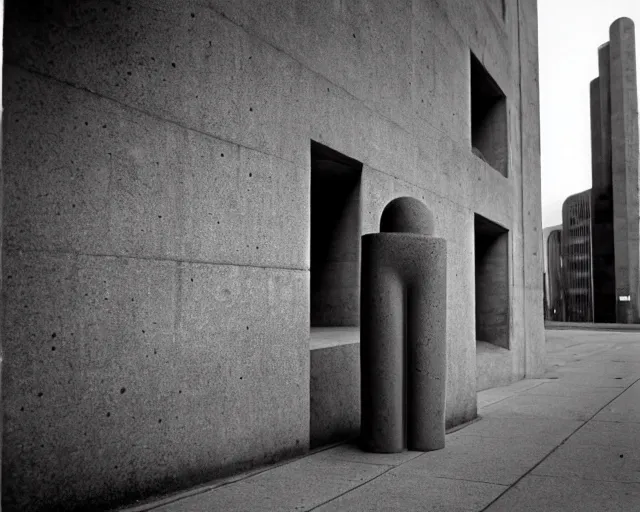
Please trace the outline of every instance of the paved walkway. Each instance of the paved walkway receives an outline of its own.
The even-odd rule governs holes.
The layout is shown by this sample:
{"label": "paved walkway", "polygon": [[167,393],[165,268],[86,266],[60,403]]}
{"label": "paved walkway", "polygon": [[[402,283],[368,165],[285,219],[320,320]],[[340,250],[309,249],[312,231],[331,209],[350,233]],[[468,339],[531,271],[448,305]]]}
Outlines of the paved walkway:
{"label": "paved walkway", "polygon": [[350,445],[340,445],[279,466],[206,489],[139,508],[156,512],[261,511],[465,511],[509,512],[596,511],[640,511],[640,332],[547,331],[549,370],[544,379],[522,381],[510,386],[481,392],[478,396],[481,420],[447,436],[445,450],[427,453],[411,452],[389,455],[367,454]]}

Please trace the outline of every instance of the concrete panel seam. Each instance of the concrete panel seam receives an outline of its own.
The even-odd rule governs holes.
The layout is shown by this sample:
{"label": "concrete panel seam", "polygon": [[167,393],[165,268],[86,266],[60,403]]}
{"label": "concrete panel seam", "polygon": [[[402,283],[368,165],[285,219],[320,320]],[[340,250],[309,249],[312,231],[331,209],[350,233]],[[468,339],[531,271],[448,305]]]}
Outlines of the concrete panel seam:
{"label": "concrete panel seam", "polygon": [[[337,84],[324,75],[308,66],[283,49],[264,39],[258,34],[237,23],[232,19],[225,15],[224,12],[217,10],[214,6],[197,2],[192,2],[197,6],[207,9],[219,16],[223,20],[233,25],[261,43],[269,47],[282,54],[296,63],[304,69],[319,77],[354,100],[358,102],[369,111],[395,126],[408,136],[413,139],[414,134],[407,128],[398,124],[397,122],[369,106],[366,100],[358,97],[343,87]],[[450,135],[417,114],[415,114],[417,118],[426,123],[438,132],[450,138]],[[462,42],[465,40],[453,25],[451,26]],[[234,141],[225,141],[236,144]],[[147,7],[154,8],[148,4]],[[249,150],[254,148],[247,147]]]}
{"label": "concrete panel seam", "polygon": [[419,184],[410,182],[405,179],[396,176],[390,173],[376,168],[372,166],[367,164],[367,166],[369,169],[389,177],[400,182],[420,190],[438,198],[458,208],[471,212],[473,210],[469,206],[461,203],[457,203],[451,199],[445,196],[439,194],[435,191],[430,189],[425,188]]}
{"label": "concrete panel seam", "polygon": [[525,478],[529,475],[560,448],[575,434],[591,421],[596,415],[602,411],[636,383],[640,381],[640,379],[638,379],[625,388],[620,388],[620,393],[605,404],[585,420],[579,420],[583,423],[574,430],[540,460],[517,480],[508,486],[506,490],[498,496],[480,511],[482,512],[486,511],[506,493],[512,488],[514,488]]}
{"label": "concrete panel seam", "polygon": [[365,108],[386,120],[410,136],[412,136],[411,132],[404,127],[400,125],[395,121],[389,118],[380,112],[371,108],[364,99],[359,98],[352,93],[332,81],[327,77],[323,75],[319,72],[309,67],[304,63],[300,61],[292,55],[288,53],[283,49],[266,40],[262,39],[259,35],[249,30],[245,27],[237,23],[232,19],[228,17],[221,11],[216,10],[213,6],[197,3],[198,6],[208,9],[236,27],[240,29],[250,36],[256,39],[266,46],[268,46],[281,53],[305,69],[329,83],[353,99],[361,103]]}
{"label": "concrete panel seam", "polygon": [[368,480],[364,481],[360,484],[355,486],[336,496],[313,507],[308,509],[309,512],[311,512],[333,501],[337,500],[341,497],[345,495],[354,491],[359,488],[369,484],[381,477],[392,470],[396,469],[396,466],[389,466],[388,469]]}
{"label": "concrete panel seam", "polygon": [[46,250],[10,248],[5,248],[6,254],[13,253],[41,254],[58,255],[65,255],[77,257],[110,258],[128,260],[137,260],[157,262],[169,262],[179,264],[193,264],[219,266],[226,266],[243,267],[270,270],[277,270],[297,272],[308,272],[309,268],[295,267],[286,267],[237,263],[222,261],[190,260],[184,259],[176,259],[161,257],[142,256],[101,253],[82,252],[55,250]]}
{"label": "concrete panel seam", "polygon": [[187,126],[175,120],[164,118],[158,115],[114,98],[97,93],[85,87],[80,86],[59,78],[51,76],[36,70],[15,64],[5,63],[5,69],[12,68],[38,76],[46,80],[50,80],[94,96],[113,103],[124,109],[127,109],[190,132],[199,134],[208,138],[227,143],[274,158],[281,160],[295,166],[300,165],[300,162],[290,160],[278,154],[268,152],[260,148],[248,146],[235,140],[226,139],[198,129]]}

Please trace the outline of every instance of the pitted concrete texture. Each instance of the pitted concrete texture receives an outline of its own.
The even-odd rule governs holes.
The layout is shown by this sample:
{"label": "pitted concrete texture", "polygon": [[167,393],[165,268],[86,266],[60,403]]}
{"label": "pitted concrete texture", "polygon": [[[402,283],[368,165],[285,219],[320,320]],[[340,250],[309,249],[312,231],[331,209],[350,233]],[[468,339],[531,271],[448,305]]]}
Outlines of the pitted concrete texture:
{"label": "pitted concrete texture", "polygon": [[[104,506],[106,496],[113,505],[133,497],[191,486],[225,470],[211,465],[211,460],[226,460],[233,471],[303,452],[309,435],[309,401],[291,382],[308,380],[308,348],[301,354],[297,349],[309,325],[303,321],[292,327],[292,318],[305,318],[306,305],[294,299],[303,290],[308,293],[308,282],[303,272],[135,259],[18,252],[5,252],[6,292],[16,299],[7,304],[4,321],[10,328],[4,338],[5,353],[14,363],[4,367],[3,408],[5,423],[3,498],[7,509],[68,508],[60,503],[84,503],[89,510]],[[270,353],[254,357],[266,337],[272,340]],[[179,477],[167,463],[176,460],[185,471]],[[130,472],[136,472],[138,491],[131,495]],[[277,307],[267,307],[274,291],[278,290]],[[33,481],[49,483],[27,493]],[[288,446],[291,436],[298,440],[298,450]],[[75,315],[63,318],[58,312],[72,309]],[[25,460],[37,461],[26,470],[20,463]],[[25,311],[29,312],[29,323],[20,321]],[[92,455],[95,445],[101,446],[99,457]],[[31,425],[28,437],[20,426]],[[23,345],[22,339],[41,340]],[[248,415],[260,421],[242,421]],[[291,330],[281,332],[285,322]],[[230,334],[243,332],[236,340]]]}
{"label": "pitted concrete texture", "polygon": [[360,413],[361,409],[360,388],[360,344],[356,342],[313,348],[310,352],[310,447],[312,448],[358,436],[360,431]]}
{"label": "pitted concrete texture", "polygon": [[477,390],[480,391],[498,386],[504,385],[514,379],[511,372],[508,367],[511,357],[509,350],[500,347],[492,343],[481,341],[476,342],[477,387]]}
{"label": "pitted concrete texture", "polygon": [[400,197],[391,201],[384,209],[381,216],[380,225],[380,232],[401,233],[410,233],[428,236],[433,235],[434,225],[433,214],[422,201],[412,197]]}
{"label": "pitted concrete texture", "polygon": [[444,448],[446,372],[446,241],[430,236],[433,230],[433,217],[424,203],[412,197],[400,197],[390,202],[383,211],[380,224],[381,233],[364,235],[362,241],[361,305],[361,342],[362,404],[361,441],[366,450],[383,453],[400,452],[406,448],[426,451]]}
{"label": "pitted concrete texture", "polygon": [[[637,474],[640,422],[640,333],[618,333],[602,331],[547,331],[547,343],[551,361],[544,378],[519,381],[511,385],[478,393],[480,420],[448,435],[445,450],[425,453],[407,451],[396,454],[363,453],[356,445],[346,444],[319,451],[296,462],[243,477],[241,481],[222,486],[215,483],[194,496],[175,496],[165,501],[140,506],[137,511],[178,512],[210,510],[354,511],[516,511],[548,512],[621,510],[635,512],[640,504],[640,481]],[[623,387],[614,387],[587,379],[588,376],[627,377]],[[565,378],[576,373],[586,377],[579,382]],[[305,482],[300,487],[290,482]]]}
{"label": "pitted concrete texture", "polygon": [[[541,298],[537,22],[535,2],[502,3],[497,0],[356,0],[345,2],[222,0],[192,1],[144,0],[41,3],[5,1],[3,158],[5,215],[3,219],[3,412],[4,418],[3,511],[88,508],[95,510],[165,489],[174,489],[307,450],[309,442],[310,204],[310,141],[315,141],[362,163],[359,233],[377,232],[383,207],[395,197],[409,195],[423,200],[434,214],[435,236],[447,240],[447,365],[446,426],[458,425],[476,416],[476,348],[474,317],[473,217],[477,213],[509,230],[511,338],[501,373],[508,382],[541,372],[544,354]],[[470,56],[472,52],[506,95],[509,172],[506,178],[471,151]],[[327,303],[356,305],[355,261],[350,257],[332,262],[345,287]]]}

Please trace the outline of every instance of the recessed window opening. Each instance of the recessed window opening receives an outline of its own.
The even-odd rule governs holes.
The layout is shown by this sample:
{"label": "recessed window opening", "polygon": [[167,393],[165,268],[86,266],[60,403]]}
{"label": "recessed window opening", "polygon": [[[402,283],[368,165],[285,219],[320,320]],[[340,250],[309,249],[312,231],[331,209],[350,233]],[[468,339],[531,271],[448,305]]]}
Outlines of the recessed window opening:
{"label": "recessed window opening", "polygon": [[476,214],[474,220],[475,278],[475,286],[476,340],[492,343],[505,349],[509,349],[509,301],[508,230]]}
{"label": "recessed window opening", "polygon": [[359,322],[360,218],[360,190],[362,163],[350,158],[312,140],[311,145],[311,232],[310,323],[311,327],[357,326]]}
{"label": "recessed window opening", "polygon": [[471,52],[471,141],[473,153],[506,177],[508,173],[508,141],[507,118],[506,97],[495,81],[476,57]]}

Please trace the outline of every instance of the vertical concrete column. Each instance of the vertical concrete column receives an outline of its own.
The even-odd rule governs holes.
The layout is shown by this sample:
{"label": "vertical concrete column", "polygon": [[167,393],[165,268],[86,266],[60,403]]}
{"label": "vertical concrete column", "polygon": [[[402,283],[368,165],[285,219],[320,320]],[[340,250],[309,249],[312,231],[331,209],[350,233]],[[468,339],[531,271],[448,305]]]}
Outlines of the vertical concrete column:
{"label": "vertical concrete column", "polygon": [[425,451],[444,448],[446,369],[446,242],[432,236],[432,217],[426,206],[415,198],[397,198],[386,206],[381,219],[381,233],[362,236],[361,295],[361,344],[362,398],[361,441],[366,450],[385,453],[399,452],[406,448]]}
{"label": "vertical concrete column", "polygon": [[590,122],[592,169],[592,201],[596,198],[596,190],[602,190],[604,183],[604,177],[601,172],[602,164],[601,117],[600,77],[593,79],[590,83]]}
{"label": "vertical concrete column", "polygon": [[362,239],[361,286],[361,326],[360,330],[361,342],[360,346],[361,362],[361,436],[365,448],[371,451],[382,452],[401,452],[405,444],[404,411],[404,345],[397,340],[403,341],[405,330],[403,313],[404,301],[404,290],[397,271],[390,263],[393,259],[392,252],[382,238],[366,235]]}
{"label": "vertical concrete column", "polygon": [[538,22],[537,1],[519,1],[512,4],[517,11],[517,34],[519,58],[519,94],[517,98],[520,115],[519,131],[511,135],[517,135],[520,146],[520,158],[519,165],[515,162],[514,169],[520,178],[519,191],[521,202],[518,216],[522,230],[522,270],[524,306],[522,312],[524,348],[523,356],[516,365],[521,369],[523,365],[527,377],[538,377],[544,374],[546,366],[542,299],[543,301],[541,239],[542,223],[540,206],[541,202],[540,161],[539,71],[538,55]]}
{"label": "vertical concrete column", "polygon": [[[639,152],[638,131],[638,107],[634,25],[629,18],[620,18],[610,26],[610,86],[611,108],[611,160],[613,192],[615,263],[617,307],[617,322],[634,323],[640,322],[639,306],[640,250],[639,222],[640,212],[638,197],[638,156]],[[630,297],[630,300],[620,299]]]}
{"label": "vertical concrete column", "polygon": [[414,284],[408,288],[407,299],[407,344],[407,433],[408,445],[412,450],[427,451],[444,448],[445,430],[445,399],[444,386],[446,379],[446,331],[444,323],[446,319],[446,285],[446,244],[444,240],[434,238],[423,244],[424,256],[419,267]]}
{"label": "vertical concrete column", "polygon": [[[602,99],[601,90],[601,83],[605,83],[608,91],[609,78],[607,74],[606,79],[601,77],[592,80],[590,84],[591,151],[592,161],[591,229],[593,262],[594,321],[598,323],[612,323],[616,322],[615,274],[613,260],[613,211],[610,152],[610,136],[606,141],[607,161],[605,166],[603,132],[603,108],[608,110],[609,97]],[[608,73],[608,64],[609,58],[608,45],[599,51],[599,61],[603,69]],[[610,116],[607,120],[610,128]],[[603,101],[608,104],[603,107]]]}
{"label": "vertical concrete column", "polygon": [[592,226],[593,260],[594,318],[596,322],[616,322],[615,266],[614,257],[613,201],[611,158],[611,107],[610,84],[610,43],[605,43],[598,48],[598,58],[599,78],[591,82],[591,120],[592,142]]}
{"label": "vertical concrete column", "polygon": [[599,78],[598,83],[600,98],[599,102],[600,108],[600,148],[602,165],[598,181],[604,189],[611,184],[611,109],[610,82],[610,43],[605,43],[598,48],[598,60]]}

